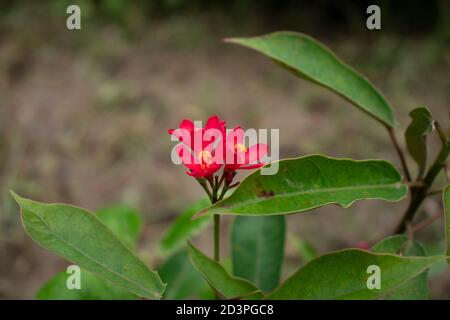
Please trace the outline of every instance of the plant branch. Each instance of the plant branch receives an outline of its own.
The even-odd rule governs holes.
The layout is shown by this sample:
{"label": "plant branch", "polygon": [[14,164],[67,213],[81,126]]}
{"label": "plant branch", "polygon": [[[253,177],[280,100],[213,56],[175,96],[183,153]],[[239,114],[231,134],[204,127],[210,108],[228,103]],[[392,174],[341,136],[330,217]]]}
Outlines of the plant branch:
{"label": "plant branch", "polygon": [[404,154],[400,147],[396,137],[393,129],[391,128],[387,128],[390,137],[396,151],[399,157],[403,171],[405,175],[406,180],[409,182],[411,181],[411,176],[407,165],[406,162]]}
{"label": "plant branch", "polygon": [[450,140],[447,140],[440,151],[435,160],[429,169],[423,181],[423,186],[411,187],[411,200],[409,205],[401,220],[397,226],[394,232],[396,234],[402,233],[405,231],[407,224],[411,222],[416,212],[425,198],[427,197],[430,188],[435,179],[440,171],[445,167],[445,163],[448,156],[450,152]]}
{"label": "plant branch", "polygon": [[444,144],[445,144],[447,140],[448,139],[446,134],[438,121],[436,121],[434,122],[436,130],[440,139],[443,145]]}
{"label": "plant branch", "polygon": [[427,194],[427,196],[439,195],[443,193],[443,190],[441,189],[437,189],[439,190],[430,190]]}
{"label": "plant branch", "polygon": [[421,187],[425,185],[425,183],[421,180],[415,180],[417,181],[413,181],[406,183],[403,184],[407,186],[410,188],[417,187]]}
{"label": "plant branch", "polygon": [[423,229],[435,222],[443,217],[443,215],[441,212],[438,214],[434,214],[434,215],[424,219],[416,224],[412,226],[412,232],[414,233]]}

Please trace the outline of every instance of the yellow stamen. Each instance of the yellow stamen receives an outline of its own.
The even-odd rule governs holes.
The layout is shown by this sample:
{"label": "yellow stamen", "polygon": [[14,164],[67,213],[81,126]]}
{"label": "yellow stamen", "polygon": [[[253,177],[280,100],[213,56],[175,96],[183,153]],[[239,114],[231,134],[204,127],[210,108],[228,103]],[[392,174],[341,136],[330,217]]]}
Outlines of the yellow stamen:
{"label": "yellow stamen", "polygon": [[239,144],[235,144],[235,150],[239,152],[244,152],[248,149],[242,144],[238,143]]}
{"label": "yellow stamen", "polygon": [[211,154],[211,152],[203,150],[198,153],[198,158],[200,161],[203,169],[212,164],[213,164],[214,160]]}

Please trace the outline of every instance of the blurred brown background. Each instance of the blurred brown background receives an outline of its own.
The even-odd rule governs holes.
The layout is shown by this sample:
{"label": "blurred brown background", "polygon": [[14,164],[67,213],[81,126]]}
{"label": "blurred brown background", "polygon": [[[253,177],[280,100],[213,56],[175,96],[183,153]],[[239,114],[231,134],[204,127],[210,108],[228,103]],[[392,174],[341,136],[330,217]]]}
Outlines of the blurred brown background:
{"label": "blurred brown background", "polygon": [[[195,0],[135,1],[116,0],[54,1],[0,1],[0,298],[33,298],[36,291],[54,272],[62,270],[65,262],[34,244],[26,235],[20,223],[18,208],[9,195],[9,188],[27,197],[46,202],[66,202],[94,210],[114,203],[126,203],[138,208],[146,222],[140,248],[152,265],[157,265],[158,259],[153,253],[161,235],[173,219],[192,202],[203,196],[196,182],[170,161],[171,142],[166,130],[187,117],[200,120],[217,113],[231,126],[237,124],[251,128],[280,128],[281,158],[317,153],[339,157],[387,159],[398,165],[398,161],[384,128],[345,101],[324,89],[294,77],[257,53],[221,41],[223,37],[256,35],[277,30],[295,30],[307,33],[324,43],[378,86],[395,108],[399,123],[398,136],[403,144],[403,133],[409,121],[408,111],[421,105],[428,106],[436,118],[447,125],[450,99],[450,9],[448,1],[378,1],[382,14],[382,31],[366,30],[366,7],[374,1],[229,1],[225,3]],[[289,217],[289,233],[309,242],[322,252],[353,246],[360,240],[374,242],[389,234],[401,216],[406,203],[390,204],[377,201],[359,202],[348,209],[330,206],[304,214]],[[441,253],[444,245],[442,220],[416,235],[427,244],[429,252]],[[434,270],[435,276],[431,279],[432,298],[450,298],[450,271]],[[68,31],[65,26],[66,6],[78,3],[82,12],[82,31]],[[286,251],[285,276],[298,266],[302,259],[288,240]],[[417,219],[442,211],[439,197],[428,198]],[[210,236],[208,230],[196,240],[207,251]],[[439,142],[433,135],[431,153],[436,151]],[[436,185],[443,186],[445,181],[442,175]]]}

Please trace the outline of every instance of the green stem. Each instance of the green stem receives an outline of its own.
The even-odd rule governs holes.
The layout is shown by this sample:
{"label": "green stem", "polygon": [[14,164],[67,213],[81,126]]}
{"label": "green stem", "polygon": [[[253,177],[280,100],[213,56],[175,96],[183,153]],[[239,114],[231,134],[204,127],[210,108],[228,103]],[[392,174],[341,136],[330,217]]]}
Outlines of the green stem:
{"label": "green stem", "polygon": [[[230,187],[225,181],[225,171],[220,179],[216,176],[205,179],[197,179],[197,180],[208,195],[212,205],[214,204],[222,199],[226,192]],[[213,215],[214,241],[214,257],[215,261],[219,262],[220,260],[220,215]],[[221,185],[223,189],[219,193]]]}
{"label": "green stem", "polygon": [[[215,261],[219,262],[220,260],[220,215],[215,215],[213,216],[214,240],[214,257]],[[210,199],[212,204],[213,204],[219,201],[218,196],[218,192],[220,187],[218,177],[213,177],[215,178],[210,178],[207,180],[211,186],[211,190],[212,190]]]}
{"label": "green stem", "polygon": [[220,215],[216,214],[213,216],[214,222],[214,257],[215,261],[219,262],[220,260]]}
{"label": "green stem", "polygon": [[438,121],[435,121],[435,124],[436,130],[440,139],[443,144],[445,144],[447,140],[448,139],[446,134]]}

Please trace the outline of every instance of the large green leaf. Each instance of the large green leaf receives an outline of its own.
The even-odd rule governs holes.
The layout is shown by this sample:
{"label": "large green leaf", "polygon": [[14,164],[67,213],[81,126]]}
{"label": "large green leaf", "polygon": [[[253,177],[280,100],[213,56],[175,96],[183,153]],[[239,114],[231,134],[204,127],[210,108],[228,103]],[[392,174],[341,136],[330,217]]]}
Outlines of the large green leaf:
{"label": "large green leaf", "polygon": [[[404,235],[396,235],[383,239],[372,247],[372,251],[376,253],[391,253],[406,256],[426,256],[426,252],[422,245],[417,241],[408,239],[408,237]],[[423,300],[428,299],[429,292],[428,283],[428,271],[424,271],[424,272],[406,282],[383,297],[384,299],[397,300]]]}
{"label": "large green leaf", "polygon": [[57,274],[44,285],[37,293],[36,297],[41,300],[126,300],[137,299],[137,296],[112,284],[112,283],[92,274],[86,270],[81,270],[81,275],[80,279],[81,285],[81,289],[68,289],[66,284],[67,280],[70,275],[65,272],[61,272]]}
{"label": "large green leaf", "polygon": [[[136,296],[89,272],[81,269],[81,289],[72,289],[67,288],[66,282],[69,276],[67,273],[63,272],[58,273],[52,278],[37,292],[37,299],[50,300],[113,300],[136,299]],[[96,213],[97,217],[121,240],[131,248],[135,248],[140,229],[141,223],[140,217],[137,211],[127,206],[120,205],[100,209]]]}
{"label": "large green leaf", "polygon": [[[443,200],[444,204],[445,216],[445,233],[447,241],[447,256],[450,256],[450,185],[448,185],[444,191]],[[450,259],[448,259],[448,262],[450,266]]]}
{"label": "large green leaf", "polygon": [[192,220],[193,215],[210,204],[209,199],[205,198],[197,202],[179,216],[164,234],[160,244],[160,252],[165,255],[176,251],[186,244],[186,241],[197,234],[211,223],[211,217],[204,217],[196,220]]}
{"label": "large green leaf", "polygon": [[[186,250],[182,250],[177,252],[168,258],[159,269],[159,273],[162,279],[167,285],[164,295],[164,299],[173,300],[198,298],[206,293],[206,292],[211,291],[207,282],[203,278],[201,274],[195,269],[190,261]],[[211,297],[215,297],[212,293]]]}
{"label": "large green leaf", "polygon": [[238,216],[233,223],[231,233],[231,243],[233,274],[236,276],[247,279],[254,284],[264,292],[269,292],[279,285],[280,276],[284,253],[285,233],[286,228],[285,217],[281,216],[266,216],[262,217]]}
{"label": "large green leaf", "polygon": [[81,208],[62,204],[43,204],[23,198],[14,193],[12,194],[21,208],[21,215],[24,228],[34,241],[51,251],[104,279],[126,290],[139,296],[151,299],[158,299],[162,297],[165,286],[161,281],[157,273],[149,270],[147,266],[131,252],[129,248],[121,241],[93,214]]}
{"label": "large green leaf", "polygon": [[232,276],[217,262],[209,258],[192,245],[190,242],[188,248],[190,257],[193,265],[202,275],[219,296],[224,299],[234,299],[238,298],[251,299],[259,299],[263,297],[263,293],[247,280]]}
{"label": "large green leaf", "polygon": [[139,236],[141,228],[141,221],[139,213],[134,209],[130,207],[123,205],[118,205],[114,206],[107,207],[97,210],[96,214],[105,225],[121,240],[131,248],[135,248],[137,240]]}
{"label": "large green leaf", "polygon": [[271,58],[297,75],[329,89],[337,93],[351,102],[356,106],[385,125],[393,128],[396,124],[394,113],[392,108],[382,95],[368,80],[338,58],[334,53],[314,39],[304,34],[292,32],[276,32],[262,36],[247,38],[238,38],[226,39],[226,41],[239,44],[255,50]]}
{"label": "large green leaf", "polygon": [[426,169],[427,153],[426,136],[432,132],[434,126],[432,116],[428,109],[425,107],[415,108],[412,112],[411,110],[410,117],[413,119],[405,132],[405,136],[407,147],[409,152],[413,158],[417,163],[419,167],[419,177],[422,177]]}
{"label": "large green leaf", "polygon": [[[444,256],[421,257],[406,257],[389,254],[377,254],[358,249],[348,249],[324,255],[311,261],[286,280],[280,287],[266,298],[271,299],[374,299],[382,297],[407,281],[422,273],[433,264],[444,259]],[[373,275],[367,271],[369,266],[379,266],[381,273],[381,289],[368,289],[367,280]]]}
{"label": "large green leaf", "polygon": [[401,177],[397,170],[388,162],[379,160],[354,161],[356,160],[330,158],[320,155],[312,155],[299,158],[279,161],[279,172],[274,175],[261,175],[259,170],[255,171],[242,181],[235,191],[229,197],[202,211],[209,214],[232,214],[255,215],[287,214],[306,211],[329,204],[338,204],[344,207],[350,206],[354,201],[364,199],[381,199],[389,201],[397,201],[406,196],[407,187],[401,184]]}

